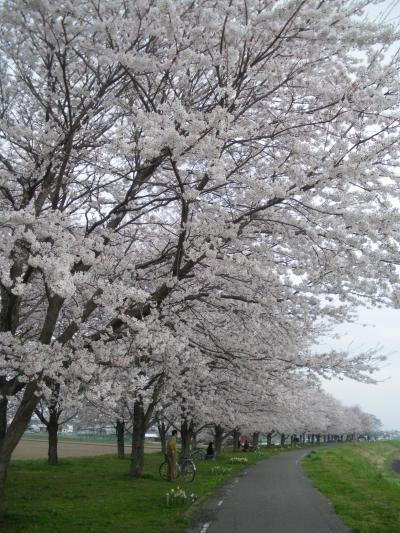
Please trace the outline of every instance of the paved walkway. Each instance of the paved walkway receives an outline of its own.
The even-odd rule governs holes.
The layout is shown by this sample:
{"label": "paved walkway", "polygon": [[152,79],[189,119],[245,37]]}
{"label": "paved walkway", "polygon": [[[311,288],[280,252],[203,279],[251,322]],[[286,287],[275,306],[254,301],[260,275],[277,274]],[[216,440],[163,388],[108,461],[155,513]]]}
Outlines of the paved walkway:
{"label": "paved walkway", "polygon": [[216,495],[199,515],[197,524],[185,533],[350,533],[350,529],[346,528],[335,513],[333,507],[312,485],[304,473],[299,463],[309,450],[297,450],[280,454],[251,467],[242,475],[221,490]]}

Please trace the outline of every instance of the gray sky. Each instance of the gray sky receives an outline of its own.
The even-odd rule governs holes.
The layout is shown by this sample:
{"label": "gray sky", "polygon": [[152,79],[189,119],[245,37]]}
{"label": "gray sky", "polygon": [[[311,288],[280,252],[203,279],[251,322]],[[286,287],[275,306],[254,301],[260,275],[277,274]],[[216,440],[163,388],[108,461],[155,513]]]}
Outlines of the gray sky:
{"label": "gray sky", "polygon": [[[384,309],[376,309],[372,310],[360,309],[358,322],[353,324],[344,324],[335,330],[341,337],[336,340],[326,340],[322,346],[346,350],[353,353],[370,349],[380,348],[382,354],[387,356],[387,361],[383,365],[381,370],[374,375],[380,381],[375,385],[370,385],[359,383],[346,379],[341,381],[336,379],[329,381],[324,381],[324,389],[331,393],[346,405],[358,404],[364,411],[372,413],[381,420],[385,429],[400,429],[400,310]],[[376,21],[385,20],[399,27],[400,23],[400,0],[387,0],[381,4],[369,6],[368,11],[372,19]]]}
{"label": "gray sky", "polygon": [[375,385],[364,384],[347,379],[342,380],[334,379],[323,383],[324,389],[332,394],[346,405],[358,405],[365,411],[375,415],[382,421],[384,429],[400,429],[400,310],[386,309],[376,309],[372,310],[360,309],[359,318],[355,324],[344,324],[336,328],[335,332],[339,334],[340,338],[335,340],[325,339],[321,346],[325,348],[329,347],[354,353],[371,349],[379,348],[382,354],[387,356],[387,360],[379,371],[374,376],[379,382]]}

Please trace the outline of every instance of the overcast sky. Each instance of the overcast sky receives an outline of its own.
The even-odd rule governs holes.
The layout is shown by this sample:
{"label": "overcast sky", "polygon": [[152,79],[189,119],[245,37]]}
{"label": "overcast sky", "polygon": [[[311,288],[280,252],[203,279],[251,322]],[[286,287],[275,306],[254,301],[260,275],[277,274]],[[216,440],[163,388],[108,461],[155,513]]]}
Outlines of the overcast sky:
{"label": "overcast sky", "polygon": [[[323,346],[347,351],[354,353],[370,349],[380,348],[382,354],[387,356],[387,360],[380,371],[374,375],[380,381],[375,385],[370,385],[359,383],[346,379],[342,381],[336,379],[329,381],[324,381],[323,387],[346,405],[358,404],[364,411],[372,413],[381,420],[385,429],[400,429],[400,310],[384,309],[366,310],[360,308],[359,319],[356,324],[344,324],[335,330],[341,337],[337,340],[326,340]],[[382,5],[370,6],[369,11],[374,20],[385,20],[400,27],[400,0],[387,0]]]}
{"label": "overcast sky", "polygon": [[321,347],[328,348],[342,349],[354,354],[364,350],[379,348],[383,355],[387,355],[387,360],[383,365],[380,371],[375,374],[375,378],[379,380],[378,384],[372,385],[355,382],[349,379],[324,381],[324,389],[332,394],[346,405],[359,405],[364,411],[375,414],[382,422],[385,429],[400,429],[400,310],[384,309],[368,310],[360,308],[359,319],[356,323],[340,325],[335,331],[341,336],[336,340],[325,339]]}

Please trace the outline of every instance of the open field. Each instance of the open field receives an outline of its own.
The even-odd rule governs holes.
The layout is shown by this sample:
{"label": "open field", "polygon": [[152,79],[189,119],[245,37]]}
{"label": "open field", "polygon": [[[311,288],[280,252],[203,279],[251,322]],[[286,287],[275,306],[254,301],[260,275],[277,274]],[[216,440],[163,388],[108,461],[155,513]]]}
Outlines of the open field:
{"label": "open field", "polygon": [[[168,483],[159,479],[158,468],[163,459],[161,453],[146,455],[145,476],[139,480],[128,476],[129,459],[119,460],[112,456],[66,459],[61,460],[59,466],[48,466],[44,460],[15,461],[11,464],[6,495],[8,505],[6,522],[3,529],[9,533],[21,532],[84,533],[117,533],[121,532],[140,533],[164,533],[168,531],[180,531],[189,523],[185,514],[190,505],[189,502],[176,506],[166,506],[166,492],[173,488],[177,488],[178,483]],[[199,463],[195,481],[185,487],[188,494],[193,493],[202,500],[248,465],[230,464],[231,451],[215,461],[203,461]],[[249,465],[269,455],[280,453],[275,448],[258,453],[236,454],[234,456],[246,457]],[[215,472],[215,467],[220,467],[219,472]]]}
{"label": "open field", "polygon": [[306,472],[318,489],[334,503],[336,510],[346,524],[356,533],[400,533],[400,477],[392,469],[392,465],[395,460],[400,458],[400,441],[388,441],[366,444],[344,444],[337,447],[319,451],[305,458],[303,465]]}
{"label": "open field", "polygon": [[[59,440],[58,450],[59,458],[96,456],[108,454],[117,454],[117,448],[116,443],[107,442],[75,441],[74,440]],[[22,459],[47,459],[48,440],[44,438],[39,438],[22,438],[13,454],[13,460]],[[146,453],[160,452],[160,444],[145,445]],[[129,445],[127,445],[125,450],[129,452]]]}

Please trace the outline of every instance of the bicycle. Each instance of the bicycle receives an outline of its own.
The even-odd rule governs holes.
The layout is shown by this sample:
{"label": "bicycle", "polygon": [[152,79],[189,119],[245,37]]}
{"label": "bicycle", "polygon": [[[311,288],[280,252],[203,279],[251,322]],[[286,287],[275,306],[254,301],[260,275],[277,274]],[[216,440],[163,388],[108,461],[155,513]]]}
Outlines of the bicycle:
{"label": "bicycle", "polygon": [[[184,457],[179,459],[177,463],[177,478],[182,477],[185,482],[191,482],[194,480],[196,473],[196,467],[192,460],[188,458]],[[168,464],[166,460],[159,466],[159,473],[162,480],[168,480]]]}
{"label": "bicycle", "polygon": [[194,448],[190,453],[189,459],[193,461],[194,462],[202,460],[204,460],[206,454],[205,449],[199,448]]}

